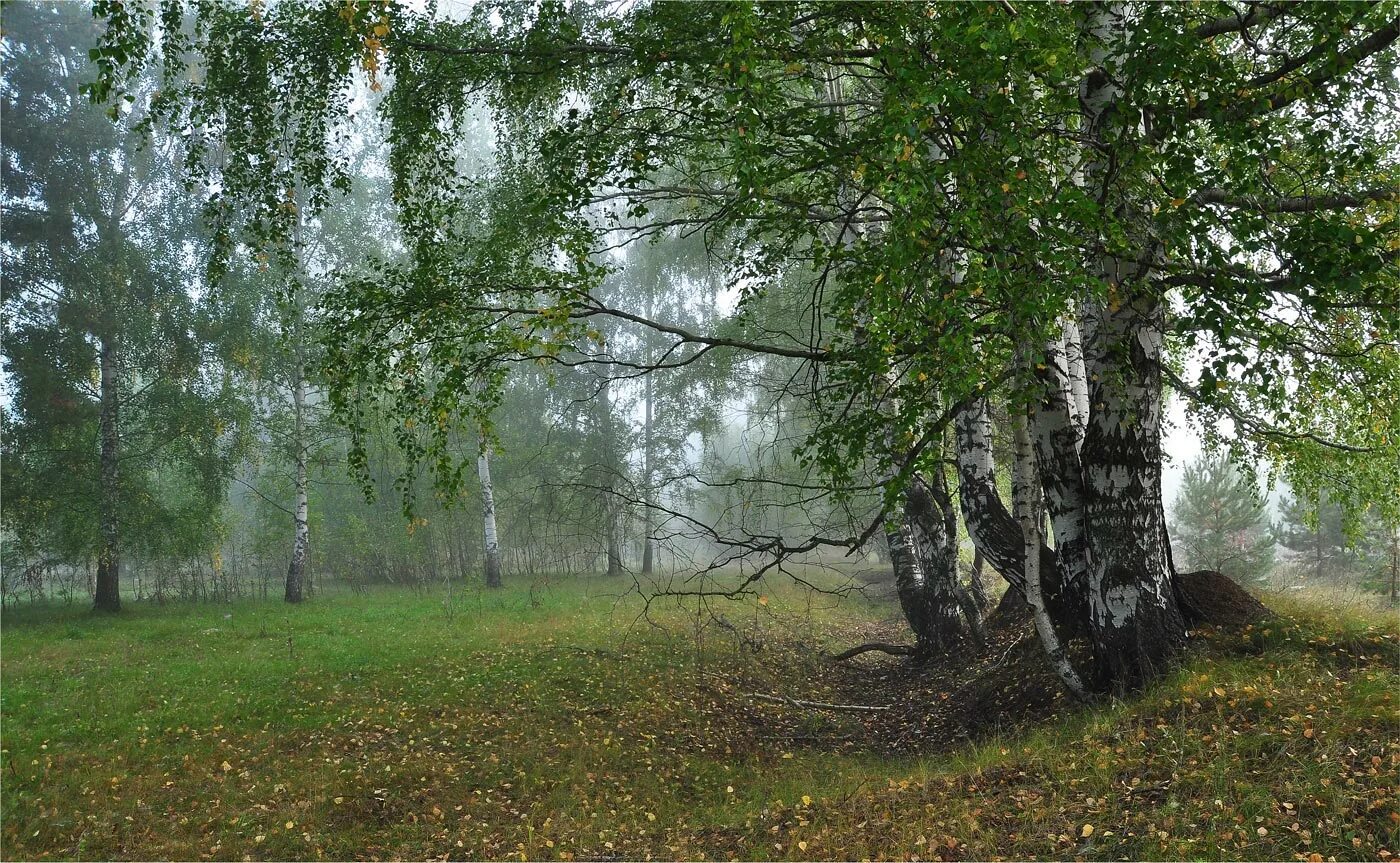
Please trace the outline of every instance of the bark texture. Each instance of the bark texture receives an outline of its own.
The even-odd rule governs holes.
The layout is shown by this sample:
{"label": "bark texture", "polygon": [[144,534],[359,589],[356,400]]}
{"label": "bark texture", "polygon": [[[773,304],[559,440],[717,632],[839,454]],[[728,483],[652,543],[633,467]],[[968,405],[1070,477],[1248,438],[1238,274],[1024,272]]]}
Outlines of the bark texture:
{"label": "bark texture", "polygon": [[99,551],[94,596],[94,608],[99,611],[116,612],[120,610],[120,527],[119,516],[120,500],[119,477],[120,451],[120,407],[117,343],[115,335],[106,334],[100,342],[100,402],[99,425],[100,447],[100,502],[99,525],[101,546]]}
{"label": "bark texture", "polygon": [[1084,518],[1089,540],[1089,620],[1100,685],[1119,691],[1136,687],[1154,675],[1185,645],[1186,629],[1176,598],[1161,497],[1161,356],[1164,326],[1164,303],[1151,281],[1153,262],[1161,253],[1150,233],[1150,213],[1128,197],[1110,154],[1141,133],[1141,113],[1121,103],[1120,75],[1129,39],[1127,11],[1122,4],[1108,3],[1091,7],[1084,31],[1093,67],[1081,86],[1081,105],[1089,157],[1084,176],[1101,208],[1121,224],[1134,249],[1123,253],[1124,242],[1108,243],[1097,265],[1104,295],[1086,307],[1084,341],[1090,409],[1082,451],[1085,486]]}
{"label": "bark texture", "polygon": [[286,578],[284,596],[285,602],[296,603],[303,601],[306,563],[309,552],[308,487],[307,459],[305,445],[305,414],[306,384],[300,348],[298,346],[296,366],[296,382],[293,390],[295,467],[295,499],[293,517],[294,536],[293,547]]}
{"label": "bark texture", "polygon": [[484,440],[478,459],[478,477],[481,485],[484,541],[484,576],[486,587],[495,588],[502,586],[502,559],[497,528],[494,494],[490,471],[489,455]]}
{"label": "bark texture", "polygon": [[1039,555],[1032,552],[1041,545],[1041,525],[1042,521],[1040,483],[1026,417],[1018,413],[1013,422],[1016,455],[1013,473],[1013,507],[1026,550],[1025,582],[1025,599],[1030,608],[1035,628],[1052,667],[1066,689],[1078,700],[1085,700],[1087,696],[1083,682],[1071,662],[1048,611],[1043,593]]}
{"label": "bark texture", "polygon": [[906,596],[903,590],[900,594],[901,604],[915,633],[920,653],[927,655],[954,648],[972,631],[980,640],[980,618],[970,597],[964,597],[958,581],[956,511],[948,494],[945,480],[940,469],[926,474],[916,473],[906,489],[904,521],[909,527],[917,562],[914,572],[918,580]]}

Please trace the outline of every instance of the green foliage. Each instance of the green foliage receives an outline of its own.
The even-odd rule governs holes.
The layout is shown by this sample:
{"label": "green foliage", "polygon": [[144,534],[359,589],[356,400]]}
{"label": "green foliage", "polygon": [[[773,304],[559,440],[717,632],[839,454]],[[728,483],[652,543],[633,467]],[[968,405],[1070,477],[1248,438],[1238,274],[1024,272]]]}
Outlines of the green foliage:
{"label": "green foliage", "polygon": [[190,274],[209,246],[177,171],[178,146],[167,137],[144,143],[130,132],[149,103],[150,89],[143,81],[112,120],[79,96],[84,45],[98,38],[94,22],[73,4],[22,3],[4,7],[4,85],[4,358],[7,389],[4,436],[4,524],[27,557],[81,565],[97,556],[100,506],[98,421],[99,355],[105,346],[115,356],[120,446],[118,505],[126,549],[140,555],[189,559],[205,555],[218,544],[219,507],[230,465],[242,445],[247,403],[223,356],[224,296]]}
{"label": "green foliage", "polygon": [[[392,190],[411,260],[347,286],[335,324],[338,407],[359,424],[362,384],[385,385],[409,456],[433,462],[449,487],[462,478],[438,424],[477,426],[498,400],[500,362],[587,349],[597,290],[612,265],[597,255],[618,234],[670,221],[703,233],[740,300],[732,344],[749,353],[790,355],[813,364],[814,427],[801,453],[840,487],[867,464],[873,440],[921,441],[944,407],[1001,382],[1014,349],[1051,338],[1058,318],[1082,300],[1116,308],[1123,298],[1087,264],[1106,254],[1154,262],[1145,291],[1171,299],[1171,338],[1206,361],[1198,380],[1178,382],[1206,421],[1225,416],[1301,489],[1345,472],[1359,502],[1399,500],[1400,446],[1393,434],[1400,408],[1394,202],[1393,5],[1297,5],[1257,39],[1211,23],[1236,16],[1228,3],[1121,6],[1132,48],[1115,62],[1118,109],[1104,121],[1105,196],[1081,183],[1080,87],[1102,45],[1084,30],[1084,10],[1064,5],[713,5],[475,4],[459,19],[418,7],[372,3],[277,4],[271,8],[169,3],[163,30],[118,3],[97,8],[110,24],[96,55],[104,66],[94,97],[114,95],[144,63],[164,62],[167,116],[205,121],[239,158],[199,165],[252,237],[275,241],[288,223],[278,210],[293,185],[329,191],[342,179],[336,144],[355,77],[389,86],[378,115],[388,131]],[[785,278],[805,280],[815,320],[806,334],[783,330],[750,314]],[[485,110],[496,135],[491,166],[464,165],[462,139]],[[209,71],[189,84],[176,47]],[[187,10],[198,24],[173,37]]]}
{"label": "green foliage", "polygon": [[1316,579],[1335,579],[1351,573],[1356,567],[1359,557],[1355,535],[1356,522],[1347,518],[1347,512],[1327,495],[1312,503],[1297,495],[1284,498],[1281,508],[1281,518],[1275,529],[1278,542],[1294,553],[1296,562],[1302,571]]}
{"label": "green foliage", "polygon": [[1211,569],[1239,581],[1263,578],[1272,568],[1275,542],[1266,518],[1266,509],[1252,471],[1231,460],[1226,453],[1202,456],[1186,468],[1180,493],[1173,506],[1173,538],[1178,547],[1176,564],[1180,570]]}

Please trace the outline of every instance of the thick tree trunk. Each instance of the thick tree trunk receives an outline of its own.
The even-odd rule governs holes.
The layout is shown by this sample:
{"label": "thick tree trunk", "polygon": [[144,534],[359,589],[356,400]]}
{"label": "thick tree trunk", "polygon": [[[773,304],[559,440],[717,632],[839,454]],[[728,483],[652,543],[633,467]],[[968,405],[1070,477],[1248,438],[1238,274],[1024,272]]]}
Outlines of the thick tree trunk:
{"label": "thick tree trunk", "polygon": [[1093,406],[1083,451],[1086,483],[1085,516],[1089,539],[1089,617],[1100,675],[1106,684],[1119,690],[1135,687],[1159,672],[1169,658],[1185,645],[1186,627],[1176,601],[1161,492],[1161,308],[1157,299],[1143,294],[1115,311],[1104,310],[1096,323],[1090,362]]}
{"label": "thick tree trunk", "polygon": [[[1161,358],[1164,323],[1163,301],[1151,284],[1152,265],[1160,253],[1149,231],[1150,213],[1124,197],[1117,165],[1104,154],[1129,145],[1140,129],[1139,113],[1121,104],[1121,68],[1128,38],[1126,8],[1120,3],[1095,5],[1086,19],[1085,35],[1094,67],[1080,89],[1090,159],[1084,172],[1094,198],[1106,212],[1117,216],[1139,248],[1132,254],[1102,254],[1096,275],[1103,283],[1104,297],[1086,306],[1084,342],[1090,409],[1082,453],[1085,483],[1085,525],[1089,539],[1089,621],[1100,685],[1119,691],[1136,687],[1156,674],[1185,645],[1186,629],[1176,598],[1161,497]],[[1123,247],[1122,239],[1103,243]]]}
{"label": "thick tree trunk", "polygon": [[94,607],[98,611],[115,612],[120,611],[120,531],[119,516],[120,500],[119,477],[120,445],[119,411],[120,405],[117,347],[115,335],[107,334],[102,337],[100,345],[100,406],[99,423],[100,445],[100,502],[99,523],[101,546],[99,552],[95,586]]}
{"label": "thick tree trunk", "polygon": [[[939,470],[927,475],[915,473],[906,489],[904,521],[909,527],[917,562],[914,572],[919,579],[907,596],[901,591],[901,604],[916,635],[919,652],[926,655],[952,648],[962,641],[970,629],[980,642],[980,619],[970,598],[962,596],[958,580],[956,514],[946,488],[946,481]],[[970,612],[964,625],[964,611],[970,608]]]}
{"label": "thick tree trunk", "polygon": [[305,441],[305,413],[306,384],[300,344],[298,345],[295,370],[296,378],[293,394],[294,420],[295,498],[293,517],[294,537],[292,553],[286,576],[284,599],[290,603],[300,603],[303,599],[306,562],[309,551],[308,488],[307,459]]}
{"label": "thick tree trunk", "polygon": [[494,493],[490,471],[489,456],[486,443],[483,439],[478,459],[478,476],[481,484],[485,559],[484,574],[486,587],[497,588],[502,585],[502,559],[498,536]]}

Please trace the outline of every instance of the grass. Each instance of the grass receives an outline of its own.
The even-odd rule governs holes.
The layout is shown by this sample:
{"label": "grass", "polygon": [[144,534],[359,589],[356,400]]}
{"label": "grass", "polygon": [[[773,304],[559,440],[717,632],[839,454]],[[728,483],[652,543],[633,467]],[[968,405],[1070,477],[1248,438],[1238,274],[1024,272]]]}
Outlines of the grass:
{"label": "grass", "polygon": [[3,617],[1,853],[5,859],[582,858],[891,858],[1384,859],[1397,851],[1400,817],[1394,795],[1400,756],[1395,618],[1358,610],[1330,611],[1304,601],[1270,598],[1280,617],[1242,632],[1206,633],[1184,665],[1137,700],[1071,712],[1031,730],[949,750],[888,756],[861,748],[859,718],[802,714],[789,726],[763,720],[795,711],[776,705],[757,712],[714,677],[758,678],[798,698],[823,693],[825,664],[813,649],[844,645],[897,614],[890,604],[809,596],[777,585],[765,600],[721,604],[726,626],[698,629],[695,608],[644,606],[602,578],[443,597],[402,591],[321,597],[297,609],[274,603],[130,608],[114,619],[63,608],[23,607]]}

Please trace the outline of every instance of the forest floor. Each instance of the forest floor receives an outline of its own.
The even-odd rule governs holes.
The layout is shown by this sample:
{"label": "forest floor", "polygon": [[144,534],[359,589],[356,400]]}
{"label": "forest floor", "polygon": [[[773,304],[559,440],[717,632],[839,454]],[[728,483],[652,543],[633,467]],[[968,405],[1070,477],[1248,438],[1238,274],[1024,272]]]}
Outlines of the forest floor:
{"label": "forest floor", "polygon": [[[885,598],[815,595],[775,584],[764,597],[696,606],[644,601],[602,578],[512,585],[498,592],[444,596],[401,589],[318,597],[295,609],[271,602],[130,607],[114,618],[76,608],[22,607],[3,614],[0,858],[7,859],[643,859],[1389,859],[1399,851],[1400,658],[1395,615],[1266,597],[1277,616],[1247,626],[1201,631],[1182,666],[1135,699],[1080,709],[1035,686],[1045,671],[1029,633],[1008,628],[983,664],[1000,684],[971,691],[949,668],[913,671],[900,659],[871,653],[836,665],[826,655],[867,639],[900,640],[896,607]],[[803,707],[783,698],[884,708],[863,712]],[[1011,706],[1014,722],[998,723],[995,705]]]}

